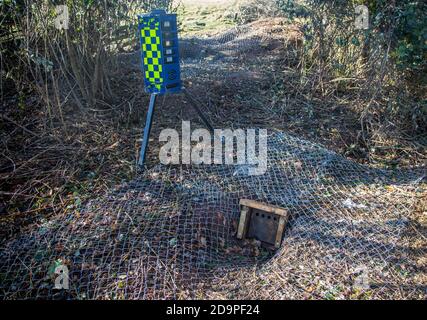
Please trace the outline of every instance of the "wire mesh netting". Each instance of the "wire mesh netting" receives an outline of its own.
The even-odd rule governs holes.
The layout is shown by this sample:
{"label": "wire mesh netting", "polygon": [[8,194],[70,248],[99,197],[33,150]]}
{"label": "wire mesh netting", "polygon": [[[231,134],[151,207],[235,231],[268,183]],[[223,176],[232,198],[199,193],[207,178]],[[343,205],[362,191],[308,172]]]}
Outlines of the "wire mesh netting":
{"label": "wire mesh netting", "polygon": [[[351,298],[354,293],[358,298],[361,292],[372,298],[393,297],[397,281],[390,271],[391,262],[399,249],[399,241],[414,203],[415,190],[423,175],[419,172],[388,171],[370,168],[353,162],[318,145],[278,131],[270,131],[268,138],[268,164],[266,174],[257,176],[248,175],[248,167],[244,165],[182,166],[156,166],[98,199],[92,200],[80,210],[28,227],[19,234],[0,243],[0,298],[5,299],[28,298],[122,299],[217,298]],[[208,37],[183,39],[181,54],[184,78],[188,80],[217,79],[239,70],[266,71],[260,59],[268,59],[274,50],[283,45],[283,26],[270,19],[262,23],[250,24]],[[236,232],[240,212],[239,201],[242,197],[286,208],[290,213],[281,248],[275,252],[265,249],[255,240],[236,240]],[[69,290],[54,290],[55,268],[63,264],[69,271]],[[261,76],[258,80],[261,88],[265,79]]]}
{"label": "wire mesh netting", "polygon": [[[253,58],[258,61],[257,57],[266,58],[266,56],[274,54],[275,49],[283,47],[285,42],[293,40],[291,36],[297,34],[297,31],[288,25],[284,24],[282,18],[273,18],[263,19],[242,26],[238,26],[225,31],[210,35],[198,36],[189,36],[181,40],[180,53],[184,79],[193,79],[197,76],[209,76],[209,78],[222,78],[227,75],[223,72],[229,73],[234,70],[240,69],[248,69],[255,61],[250,60]],[[258,70],[262,71],[260,67],[258,64]],[[214,73],[221,73],[220,75]]]}
{"label": "wire mesh netting", "polygon": [[[162,298],[210,298],[224,290],[235,298],[298,298],[322,296],[322,292],[345,292],[354,286],[354,277],[361,272],[378,284],[389,283],[387,269],[389,260],[393,255],[413,202],[412,192],[418,181],[416,175],[372,169],[354,163],[319,146],[276,131],[268,136],[268,169],[265,175],[249,176],[245,166],[207,166],[175,167],[157,166],[133,181],[118,188],[101,199],[91,201],[81,212],[55,218],[22,234],[2,245],[0,256],[1,294],[3,298],[53,298],[57,297],[157,299]],[[236,241],[235,236],[238,218],[240,198],[247,198],[280,206],[289,210],[291,218],[287,226],[281,249],[274,253],[260,247],[257,241]],[[53,290],[54,266],[58,263],[66,265],[70,273],[70,291]],[[366,288],[376,298],[393,287],[384,284]]]}

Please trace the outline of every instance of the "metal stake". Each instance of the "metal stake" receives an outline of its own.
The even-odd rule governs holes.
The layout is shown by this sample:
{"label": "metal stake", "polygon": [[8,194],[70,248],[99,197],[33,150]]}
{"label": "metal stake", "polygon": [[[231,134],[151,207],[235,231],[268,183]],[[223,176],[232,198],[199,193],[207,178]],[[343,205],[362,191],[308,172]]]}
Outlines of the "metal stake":
{"label": "metal stake", "polygon": [[213,127],[207,119],[199,108],[198,105],[198,101],[195,100],[184,87],[183,90],[182,90],[184,94],[189,101],[193,108],[195,109],[199,116],[211,132],[212,134],[214,133],[214,129]]}
{"label": "metal stake", "polygon": [[150,102],[145,125],[142,144],[140,154],[138,165],[141,167],[144,165],[148,146],[150,131],[151,133],[152,120],[154,112],[155,105],[156,99],[157,94],[152,93],[150,98]]}

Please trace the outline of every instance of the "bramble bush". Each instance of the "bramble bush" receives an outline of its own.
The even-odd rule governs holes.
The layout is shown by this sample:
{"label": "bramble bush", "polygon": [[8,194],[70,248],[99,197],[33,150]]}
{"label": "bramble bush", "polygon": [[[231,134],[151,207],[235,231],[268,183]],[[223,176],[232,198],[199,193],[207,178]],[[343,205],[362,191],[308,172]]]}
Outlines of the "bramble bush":
{"label": "bramble bush", "polygon": [[[45,101],[46,106],[64,99],[71,100],[82,109],[93,105],[100,99],[105,99],[112,95],[109,76],[109,72],[116,69],[115,57],[117,52],[125,50],[134,50],[138,39],[136,35],[137,30],[136,17],[138,13],[148,12],[155,8],[163,8],[172,12],[177,8],[172,0],[68,0],[64,1],[54,0],[1,0],[0,5],[0,44],[1,78],[0,88],[2,95],[20,92],[24,89],[37,92]],[[57,5],[67,5],[69,10],[69,30],[56,30],[55,25],[56,14],[55,9]],[[51,87],[60,83],[60,87]]]}
{"label": "bramble bush", "polygon": [[[329,1],[315,0],[276,0],[279,7],[290,20],[300,24],[304,37],[303,67],[312,70],[320,70],[320,74],[327,80],[340,78],[357,79],[358,83],[363,80],[359,97],[365,97],[366,105],[363,115],[371,113],[372,100],[380,99],[380,94],[390,94],[398,100],[391,106],[383,109],[398,122],[400,121],[411,125],[411,129],[424,131],[427,126],[426,80],[427,68],[427,3],[423,1],[355,0],[333,0]],[[369,10],[369,28],[365,30],[357,29],[355,25],[356,13],[354,8],[359,5],[366,5]],[[351,81],[347,84],[354,86]]]}

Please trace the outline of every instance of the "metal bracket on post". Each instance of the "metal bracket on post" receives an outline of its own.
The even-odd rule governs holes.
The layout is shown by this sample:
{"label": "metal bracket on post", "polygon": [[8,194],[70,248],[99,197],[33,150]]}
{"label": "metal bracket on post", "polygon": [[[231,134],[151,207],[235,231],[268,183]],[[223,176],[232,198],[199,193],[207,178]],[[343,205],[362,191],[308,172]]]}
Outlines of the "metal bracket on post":
{"label": "metal bracket on post", "polygon": [[151,130],[153,117],[155,106],[157,94],[156,93],[152,93],[150,98],[150,102],[148,112],[146,118],[146,122],[144,130],[143,137],[140,154],[139,161],[138,163],[139,167],[143,168],[145,162],[149,139],[150,134]]}

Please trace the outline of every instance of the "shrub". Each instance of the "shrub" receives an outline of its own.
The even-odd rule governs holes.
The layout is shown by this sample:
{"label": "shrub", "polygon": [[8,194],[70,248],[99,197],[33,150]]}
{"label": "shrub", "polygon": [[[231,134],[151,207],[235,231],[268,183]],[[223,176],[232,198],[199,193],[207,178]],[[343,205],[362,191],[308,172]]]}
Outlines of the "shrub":
{"label": "shrub", "polygon": [[[0,85],[6,83],[14,83],[17,92],[24,88],[35,90],[44,98],[47,105],[66,99],[71,100],[81,108],[92,105],[99,99],[106,99],[112,95],[109,76],[110,72],[116,69],[115,56],[118,51],[136,47],[137,39],[136,14],[143,12],[147,12],[155,8],[162,8],[173,12],[176,8],[172,0],[107,0],[103,1],[89,0],[46,1],[40,0],[2,0],[0,4],[0,48],[2,68]],[[65,3],[69,9],[69,29],[65,31],[55,29],[55,6]],[[61,87],[53,87],[60,82]]]}
{"label": "shrub", "polygon": [[[427,9],[427,2],[420,0],[416,1],[358,0],[334,0],[330,1],[314,0],[299,1],[295,0],[277,0],[277,4],[289,19],[300,24],[305,38],[304,64],[300,64],[308,68],[315,67],[324,78],[335,79],[341,77],[346,77],[356,79],[364,79],[359,96],[365,99],[366,110],[362,113],[363,117],[371,112],[371,104],[383,90],[392,88],[399,93],[397,105],[392,108],[385,107],[396,120],[405,119],[406,123],[411,123],[413,129],[421,129],[427,127],[427,111],[425,105],[427,59],[427,19],[425,13]],[[370,25],[368,30],[358,30],[355,26],[355,6],[365,4],[369,10]]]}

